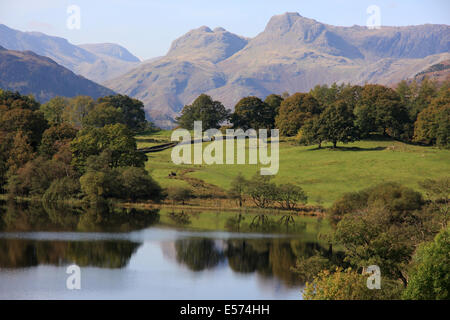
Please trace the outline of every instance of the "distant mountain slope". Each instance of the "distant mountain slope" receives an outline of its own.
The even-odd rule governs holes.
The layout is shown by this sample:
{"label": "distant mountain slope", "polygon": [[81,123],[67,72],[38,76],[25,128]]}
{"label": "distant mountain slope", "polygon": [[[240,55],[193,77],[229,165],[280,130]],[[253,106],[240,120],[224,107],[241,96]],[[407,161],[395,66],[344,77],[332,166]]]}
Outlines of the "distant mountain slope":
{"label": "distant mountain slope", "polygon": [[418,81],[422,81],[426,78],[436,81],[441,82],[448,80],[450,80],[450,60],[445,60],[440,63],[436,64],[435,64],[424,70],[420,72],[415,75],[414,79]]}
{"label": "distant mountain slope", "polygon": [[39,54],[50,58],[59,64],[73,71],[74,72],[94,81],[101,82],[118,76],[136,67],[139,63],[139,59],[134,56],[121,46],[114,44],[93,44],[78,46],[72,44],[63,38],[51,36],[38,32],[23,32],[12,29],[4,25],[0,24],[0,45],[7,49],[22,51],[29,50]]}
{"label": "distant mountain slope", "polygon": [[71,71],[59,65],[49,58],[38,55],[30,51],[16,51],[10,50],[0,47],[0,88],[14,91],[18,91],[22,94],[33,94],[38,101],[45,102],[56,96],[62,96],[71,97],[79,95],[85,95],[93,97],[95,99],[101,96],[109,95],[114,93],[113,91],[75,74]]}
{"label": "distant mountain slope", "polygon": [[140,62],[139,58],[130,53],[127,49],[119,45],[111,43],[102,43],[98,44],[82,44],[77,46],[97,55],[107,56],[129,62]]}
{"label": "distant mountain slope", "polygon": [[253,95],[263,97],[271,93],[306,91],[318,84],[338,82],[349,82],[355,84],[371,83],[392,84],[403,79],[412,78],[420,71],[450,58],[450,27],[446,25],[426,25],[402,27],[383,27],[373,30],[361,26],[345,27],[330,26],[301,16],[297,13],[287,13],[272,17],[263,32],[251,39],[238,36],[219,28],[212,30],[206,26],[190,31],[185,35],[174,41],[167,55],[157,60],[143,63],[133,70],[117,78],[104,82],[105,85],[119,92],[133,96],[143,101],[147,112],[159,125],[168,126],[185,104],[189,104],[201,93],[206,93],[221,101],[231,109],[242,96]]}

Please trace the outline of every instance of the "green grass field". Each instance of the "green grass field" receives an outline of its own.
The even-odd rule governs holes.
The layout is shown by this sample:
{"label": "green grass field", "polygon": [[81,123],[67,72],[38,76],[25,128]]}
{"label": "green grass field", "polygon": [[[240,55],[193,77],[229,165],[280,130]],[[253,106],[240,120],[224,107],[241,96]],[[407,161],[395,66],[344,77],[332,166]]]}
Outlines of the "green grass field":
{"label": "green grass field", "polygon": [[[450,151],[436,148],[411,145],[396,141],[380,139],[376,140],[361,141],[344,145],[340,144],[338,149],[325,148],[320,150],[313,146],[306,147],[297,145],[294,141],[280,141],[280,156],[279,173],[273,177],[275,183],[285,183],[289,182],[300,185],[307,192],[310,204],[321,204],[328,208],[339,196],[346,192],[359,190],[385,181],[395,181],[420,191],[418,183],[426,178],[438,178],[450,175]],[[161,152],[148,154],[149,159],[146,166],[153,176],[163,187],[174,186],[188,186],[188,182],[178,179],[169,179],[169,172],[180,172],[185,169],[193,170],[188,175],[227,190],[233,178],[240,172],[245,176],[249,178],[259,170],[259,165],[184,165],[174,165],[171,160],[172,148]],[[170,141],[170,133],[164,131],[144,138],[160,137]],[[138,147],[149,146],[139,141]]]}

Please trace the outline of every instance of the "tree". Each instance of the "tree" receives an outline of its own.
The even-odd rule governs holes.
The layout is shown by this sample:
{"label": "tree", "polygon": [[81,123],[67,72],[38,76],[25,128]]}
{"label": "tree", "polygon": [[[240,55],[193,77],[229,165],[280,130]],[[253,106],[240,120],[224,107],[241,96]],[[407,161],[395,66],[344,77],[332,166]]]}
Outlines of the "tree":
{"label": "tree", "polygon": [[297,93],[287,98],[281,103],[278,114],[275,121],[277,127],[282,135],[291,136],[297,135],[298,131],[307,120],[320,113],[320,108],[318,102],[312,95],[303,93]]}
{"label": "tree", "polygon": [[435,238],[432,242],[423,244],[418,250],[414,258],[414,266],[409,278],[408,285],[403,295],[403,299],[422,300],[450,300],[450,228],[442,230]]}
{"label": "tree", "polygon": [[407,281],[405,270],[418,243],[428,240],[439,227],[434,221],[434,217],[423,213],[421,210],[424,204],[421,194],[395,183],[386,183],[368,189],[352,198],[346,197],[354,202],[347,205],[341,201],[333,205],[332,212],[338,210],[341,215],[334,234],[335,242],[344,247],[345,261],[358,268],[362,268],[374,264],[380,266],[382,273],[389,278],[401,280],[406,287]]}
{"label": "tree", "polygon": [[243,175],[239,172],[237,176],[235,176],[231,183],[230,193],[232,197],[238,198],[239,202],[239,207],[242,207],[245,192],[248,182]]}
{"label": "tree", "polygon": [[7,160],[8,174],[11,175],[15,173],[20,168],[26,164],[26,163],[34,158],[34,154],[33,149],[30,143],[28,138],[22,131],[18,131],[15,135],[12,143],[12,147],[9,153],[9,157]]}
{"label": "tree", "polygon": [[384,299],[388,300],[397,299],[400,297],[401,289],[395,282],[389,281],[384,281],[382,277],[382,285],[380,290],[370,290],[367,286],[367,276],[361,274],[350,268],[344,270],[341,268],[335,268],[337,269],[333,272],[326,270],[321,271],[314,279],[312,283],[306,283],[306,286],[303,292],[303,299],[308,300],[380,300]]}
{"label": "tree", "polygon": [[190,105],[186,105],[181,112],[181,116],[176,118],[177,123],[183,128],[190,130],[194,129],[194,121],[202,121],[203,127],[208,129],[213,128],[219,128],[221,123],[222,123],[229,118],[230,112],[229,110],[225,109],[221,102],[212,100],[212,98],[206,94],[202,94]]}
{"label": "tree", "polygon": [[418,115],[414,127],[414,141],[438,145],[439,147],[450,148],[450,87],[445,90],[440,91],[439,96],[432,100],[429,106],[421,111]]}
{"label": "tree", "polygon": [[269,206],[273,201],[276,190],[276,186],[274,183],[270,182],[271,178],[270,176],[266,176],[255,174],[252,179],[248,182],[246,190],[247,193],[251,198],[255,204],[257,206],[261,208],[265,208]]}
{"label": "tree", "polygon": [[306,203],[307,199],[307,195],[306,194],[301,187],[288,183],[286,184],[282,184],[277,186],[275,195],[274,196],[275,201],[277,201],[283,209],[292,210],[296,208],[299,203]]}
{"label": "tree", "polygon": [[274,117],[273,121],[275,121],[275,118],[279,111],[279,108],[281,104],[284,99],[282,96],[275,94],[270,94],[265,98],[264,102],[272,109],[274,113]]}
{"label": "tree", "polygon": [[146,160],[146,156],[137,150],[134,134],[128,127],[122,124],[116,124],[114,125],[107,125],[101,128],[86,128],[80,131],[72,142],[71,147],[73,154],[72,164],[83,174],[86,170],[86,162],[89,157],[94,155],[98,155],[108,149],[111,153],[111,158],[110,167],[129,166],[143,167]]}
{"label": "tree", "polygon": [[144,168],[131,167],[120,168],[121,172],[120,178],[121,190],[121,198],[133,201],[140,200],[159,200],[162,194],[162,190],[158,183],[152,178]]}
{"label": "tree", "polygon": [[35,151],[40,142],[43,132],[48,128],[47,122],[44,118],[43,114],[39,111],[33,111],[29,109],[12,108],[10,109],[4,109],[0,110],[0,128],[2,128],[2,131],[15,134],[17,131],[21,131],[28,139]]}
{"label": "tree", "polygon": [[83,119],[83,127],[88,126],[99,127],[103,127],[107,125],[118,124],[116,123],[121,123],[125,124],[124,115],[120,109],[113,106],[106,102],[103,102],[96,105]]}
{"label": "tree", "polygon": [[81,129],[83,122],[83,120],[95,106],[94,100],[89,96],[77,96],[70,99],[68,106],[64,111],[63,116],[64,120],[72,124],[76,128]]}
{"label": "tree", "polygon": [[403,132],[405,124],[409,123],[410,121],[408,113],[405,107],[402,103],[399,95],[393,89],[379,85],[366,84],[361,91],[361,95],[360,102],[357,106],[355,111],[356,115],[356,121],[359,126],[360,132],[364,135],[374,132],[395,137],[399,137]]}
{"label": "tree", "polygon": [[77,131],[74,127],[67,123],[61,123],[61,124],[53,126],[48,129],[43,133],[41,143],[39,147],[39,153],[43,156],[49,158],[56,154],[61,146],[66,144],[72,141],[76,137]]}
{"label": "tree", "polygon": [[45,118],[49,123],[53,125],[57,125],[61,124],[64,120],[63,116],[66,108],[68,107],[69,103],[68,99],[64,97],[58,97],[53,98],[45,104],[41,105],[40,109],[43,114]]}
{"label": "tree", "polygon": [[261,129],[269,129],[273,128],[275,119],[276,113],[275,109],[264,102],[260,99],[256,97],[245,97],[240,100],[236,105],[235,110],[231,117],[231,121],[235,128],[241,128],[245,130],[252,128],[256,130]]}
{"label": "tree", "polygon": [[359,137],[358,132],[354,124],[354,116],[353,114],[344,101],[338,101],[323,111],[319,119],[319,123],[312,127],[318,129],[318,140],[323,141],[329,141],[333,143],[333,148],[335,148],[338,142],[348,143],[357,140]]}
{"label": "tree", "polygon": [[324,138],[321,134],[320,127],[320,119],[318,115],[306,121],[305,123],[299,131],[297,137],[297,139],[300,144],[307,145],[318,144],[318,148],[320,149]]}
{"label": "tree", "polygon": [[437,179],[426,179],[418,184],[425,190],[425,192],[429,205],[434,212],[438,212],[440,214],[443,228],[446,228],[450,219],[450,178],[448,177]]}
{"label": "tree", "polygon": [[122,114],[123,119],[123,123],[135,132],[139,132],[147,128],[147,122],[145,116],[144,106],[142,102],[136,99],[131,98],[126,95],[117,94],[99,98],[98,101],[99,104],[106,103],[115,108],[119,110]]}

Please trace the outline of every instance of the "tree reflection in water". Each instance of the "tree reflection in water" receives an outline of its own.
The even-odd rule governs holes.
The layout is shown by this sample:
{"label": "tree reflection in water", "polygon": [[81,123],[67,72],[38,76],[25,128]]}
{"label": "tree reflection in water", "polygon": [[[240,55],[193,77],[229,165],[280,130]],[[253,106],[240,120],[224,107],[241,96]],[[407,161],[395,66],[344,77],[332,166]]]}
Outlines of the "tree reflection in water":
{"label": "tree reflection in water", "polygon": [[270,238],[258,239],[235,239],[221,240],[222,245],[218,246],[214,240],[201,238],[189,238],[175,241],[176,258],[178,262],[185,265],[192,271],[200,271],[216,267],[221,262],[227,261],[230,268],[234,271],[240,273],[256,273],[265,278],[270,278],[274,277],[280,280],[287,286],[295,286],[303,284],[296,273],[292,269],[296,264],[297,260],[309,257],[320,251],[326,251],[326,248],[315,242],[307,242],[297,239]]}
{"label": "tree reflection in water", "polygon": [[[160,217],[157,210],[111,209],[107,207],[81,208],[44,206],[40,203],[34,202],[18,204],[10,201],[5,207],[0,207],[0,232],[55,231],[60,232],[64,231],[79,232],[127,232],[146,228],[158,222]],[[91,266],[103,268],[121,268],[127,265],[130,258],[141,244],[136,242],[123,240],[93,241],[42,241],[18,239],[0,238],[0,268],[23,268],[45,264],[58,266],[73,263],[81,266]]]}

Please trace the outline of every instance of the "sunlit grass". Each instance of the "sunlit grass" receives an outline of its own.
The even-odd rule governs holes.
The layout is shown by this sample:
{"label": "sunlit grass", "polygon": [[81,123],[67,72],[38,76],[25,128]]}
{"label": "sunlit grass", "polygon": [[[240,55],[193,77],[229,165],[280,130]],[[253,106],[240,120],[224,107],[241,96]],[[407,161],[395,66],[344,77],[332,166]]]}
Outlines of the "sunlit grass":
{"label": "sunlit grass", "polygon": [[[361,141],[340,146],[335,150],[329,148],[317,149],[317,145],[308,147],[296,145],[294,141],[284,141],[280,143],[280,168],[278,174],[274,176],[274,180],[277,184],[290,182],[302,186],[309,196],[309,203],[318,204],[329,206],[339,197],[346,192],[359,190],[385,181],[395,181],[420,191],[419,182],[428,178],[437,178],[450,175],[450,151],[436,148],[411,145],[396,141],[379,139],[375,141]],[[171,160],[172,148],[161,152],[148,154],[149,159],[146,166],[154,178],[165,187],[176,185],[180,186],[188,184],[178,179],[169,179],[169,172],[179,172],[184,169],[194,169],[189,175],[220,187],[224,189],[228,189],[233,178],[240,172],[248,178],[258,172],[260,166],[247,164],[241,165],[236,164],[232,165],[174,165]]]}

